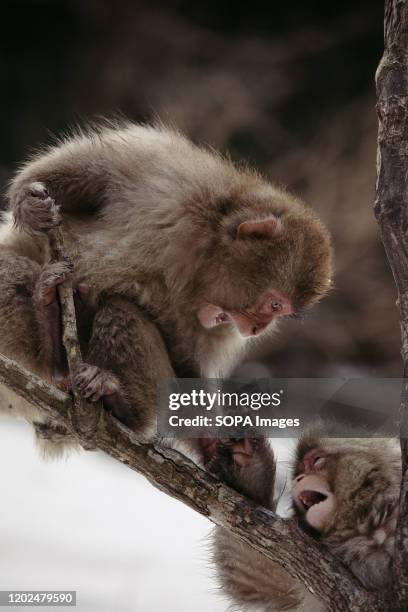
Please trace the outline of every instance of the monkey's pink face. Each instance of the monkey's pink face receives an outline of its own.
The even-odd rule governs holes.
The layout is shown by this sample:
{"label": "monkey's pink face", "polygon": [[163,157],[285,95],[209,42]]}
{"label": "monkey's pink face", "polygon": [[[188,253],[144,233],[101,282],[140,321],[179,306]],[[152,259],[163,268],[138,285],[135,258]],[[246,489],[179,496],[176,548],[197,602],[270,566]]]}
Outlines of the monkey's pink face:
{"label": "monkey's pink face", "polygon": [[315,449],[305,454],[302,460],[303,470],[293,481],[292,490],[293,497],[296,508],[310,526],[319,531],[323,531],[334,512],[336,507],[336,502],[335,497],[330,489],[328,481],[328,456],[326,452],[318,449]]}
{"label": "monkey's pink face", "polygon": [[278,292],[273,291],[262,294],[255,304],[247,308],[239,310],[228,310],[213,304],[205,304],[201,306],[198,312],[198,317],[200,322],[204,328],[209,329],[222,325],[229,324],[235,325],[242,337],[257,336],[272,322],[280,316],[288,315],[294,313],[290,300],[286,297]]}

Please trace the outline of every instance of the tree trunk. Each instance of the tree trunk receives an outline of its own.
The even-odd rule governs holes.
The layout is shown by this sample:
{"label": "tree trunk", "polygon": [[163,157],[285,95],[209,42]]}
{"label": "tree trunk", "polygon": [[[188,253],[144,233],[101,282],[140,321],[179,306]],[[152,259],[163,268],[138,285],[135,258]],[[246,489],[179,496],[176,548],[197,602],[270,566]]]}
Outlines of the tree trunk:
{"label": "tree trunk", "polygon": [[[154,485],[226,529],[269,559],[279,564],[294,578],[300,581],[314,594],[323,601],[330,612],[407,612],[408,605],[408,382],[404,386],[401,407],[401,441],[403,465],[399,523],[396,540],[395,578],[388,594],[368,593],[342,564],[314,540],[301,531],[293,520],[284,520],[270,511],[259,507],[220,482],[174,450],[139,442],[130,431],[111,416],[103,414],[101,419],[76,397],[72,398],[32,374],[14,362],[0,355],[0,381],[41,410],[53,421],[77,436],[78,442],[85,447],[95,446],[145,476]],[[380,227],[382,238],[397,286],[401,321],[404,379],[408,371],[408,94],[408,0],[386,0],[385,25],[385,51],[377,72],[379,130],[375,211]],[[59,291],[63,314],[64,340],[71,368],[76,367],[81,360],[76,329],[72,285],[68,283]],[[53,258],[64,258],[62,234],[58,229],[49,237]]]}
{"label": "tree trunk", "polygon": [[408,370],[408,179],[408,0],[385,0],[385,26],[384,30],[385,50],[376,74],[377,96],[377,108],[379,120],[376,197],[374,211],[380,227],[382,239],[397,287],[401,327],[403,371],[404,381],[401,406],[401,443],[403,466],[399,521],[396,541],[395,570],[396,598],[401,606],[394,609],[408,610],[408,406],[407,397],[408,385],[406,381]]}

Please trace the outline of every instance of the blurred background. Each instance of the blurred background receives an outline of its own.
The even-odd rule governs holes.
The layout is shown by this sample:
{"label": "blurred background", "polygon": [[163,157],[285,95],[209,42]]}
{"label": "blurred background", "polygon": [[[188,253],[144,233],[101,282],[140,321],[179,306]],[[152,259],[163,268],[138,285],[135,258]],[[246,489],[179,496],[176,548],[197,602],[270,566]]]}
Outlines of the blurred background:
{"label": "blurred background", "polygon": [[179,127],[195,140],[231,153],[234,159],[248,159],[269,178],[288,187],[316,208],[334,235],[336,265],[335,288],[308,322],[291,323],[262,357],[283,375],[331,375],[340,368],[378,375],[399,375],[398,323],[394,288],[372,212],[375,177],[376,125],[374,75],[382,50],[383,0],[260,2],[239,0],[196,3],[185,0],[151,1],[123,0],[7,1],[2,1],[2,34],[0,42],[1,114],[0,170],[3,183],[29,151],[78,122],[119,112],[136,121],[148,121],[157,117]]}
{"label": "blurred background", "polygon": [[[23,158],[34,148],[77,123],[103,115],[122,114],[137,121],[149,121],[157,117],[184,130],[194,140],[229,152],[234,159],[248,159],[267,177],[300,195],[317,210],[333,234],[336,260],[335,286],[330,296],[303,321],[289,321],[274,343],[251,355],[252,371],[265,371],[278,376],[400,376],[399,331],[395,291],[372,212],[375,178],[376,132],[374,74],[382,52],[383,0],[252,2],[220,0],[216,2],[105,0],[3,0],[0,46],[0,183],[2,188]],[[109,500],[108,524],[92,523],[111,493],[113,476],[105,492],[92,489],[92,501],[83,482],[102,479],[105,464],[112,474],[121,471],[97,455],[78,458],[63,472],[37,462],[26,427],[10,425],[0,427],[2,466],[7,465],[7,494],[0,508],[7,518],[0,528],[0,546],[3,553],[1,587],[53,588],[46,575],[60,567],[58,583],[64,588],[62,576],[75,570],[72,588],[76,588],[79,574],[96,577],[82,582],[87,593],[87,610],[157,610],[164,597],[169,610],[225,610],[212,593],[204,556],[197,553],[200,536],[209,528],[201,519],[155,492],[132,474],[121,479],[125,519],[118,505]],[[143,489],[143,509],[162,507],[163,532],[150,552],[147,539],[139,551],[133,539],[127,563],[119,553],[123,542],[111,559],[116,524],[125,525],[136,538],[141,511],[132,487]],[[52,496],[52,521],[37,522],[41,512],[31,514],[30,505],[35,499],[47,515],[49,487],[63,488],[63,479],[81,479],[85,494]],[[110,575],[116,593],[134,591],[133,576],[144,597],[133,605],[109,599],[106,581]],[[171,578],[178,593],[177,608],[168,589],[155,589],[156,572]],[[180,580],[179,561],[190,568],[202,558],[201,569]],[[50,484],[31,489],[28,498],[14,492],[14,486],[32,487],[36,480]],[[82,552],[81,511],[87,518],[86,554]],[[28,529],[22,528],[14,508],[25,501],[23,515]],[[176,561],[166,564],[152,551],[162,549]],[[140,575],[139,564],[147,557],[150,571]],[[59,538],[60,530],[71,535],[69,544]],[[107,573],[95,569],[95,554]],[[152,522],[143,531],[152,533],[157,526]],[[37,544],[46,534],[48,548]],[[187,514],[191,531],[183,532]],[[35,567],[39,575],[29,582]],[[82,561],[75,563],[74,548]],[[109,531],[110,544],[103,545]]]}

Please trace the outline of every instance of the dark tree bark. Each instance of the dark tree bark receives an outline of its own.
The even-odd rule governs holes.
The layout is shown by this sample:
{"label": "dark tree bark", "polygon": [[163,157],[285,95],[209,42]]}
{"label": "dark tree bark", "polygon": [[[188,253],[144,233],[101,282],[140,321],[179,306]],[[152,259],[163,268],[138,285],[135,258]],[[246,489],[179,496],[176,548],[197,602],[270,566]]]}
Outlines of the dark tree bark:
{"label": "dark tree bark", "polygon": [[[406,382],[408,375],[408,124],[408,0],[385,0],[385,26],[384,30],[385,50],[376,75],[377,95],[377,107],[379,122],[375,214],[380,227],[382,239],[397,287],[400,313],[402,344],[403,376]],[[400,504],[400,515],[396,543],[395,566],[395,585],[401,610],[408,610],[408,406],[407,397],[408,383],[404,382],[401,406],[401,442],[403,469]]]}

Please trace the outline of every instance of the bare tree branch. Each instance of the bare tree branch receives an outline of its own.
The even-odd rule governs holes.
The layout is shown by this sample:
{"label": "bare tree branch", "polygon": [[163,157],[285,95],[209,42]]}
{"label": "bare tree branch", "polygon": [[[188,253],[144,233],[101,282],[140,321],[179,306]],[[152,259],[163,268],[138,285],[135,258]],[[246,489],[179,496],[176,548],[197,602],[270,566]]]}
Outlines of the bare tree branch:
{"label": "bare tree branch", "polygon": [[[382,595],[367,592],[344,566],[323,547],[301,531],[294,520],[285,520],[269,510],[260,507],[228,487],[173,449],[138,441],[132,432],[110,415],[86,406],[74,391],[74,399],[26,370],[14,361],[0,355],[0,381],[43,412],[58,425],[74,434],[84,448],[96,447],[145,476],[155,487],[186,504],[278,564],[325,603],[330,612],[381,612],[408,610],[408,402],[402,401],[402,443],[404,473],[401,491],[401,511],[397,537],[395,567],[396,582],[392,595],[387,594],[386,605]],[[378,151],[378,174],[375,212],[380,225],[382,237],[398,288],[401,316],[404,377],[408,371],[408,147],[408,0],[386,0],[385,39],[385,52],[377,74],[379,128]],[[76,370],[81,361],[76,325],[72,285],[68,282],[58,289],[63,318],[64,341],[71,373]],[[54,260],[65,259],[62,232],[58,229],[49,233],[51,253]]]}
{"label": "bare tree branch", "polygon": [[[169,495],[178,499],[216,524],[226,529],[269,559],[281,565],[291,576],[304,584],[309,591],[325,602],[328,610],[335,612],[379,612],[383,609],[379,598],[374,594],[368,593],[343,565],[324,548],[320,546],[300,529],[295,521],[283,519],[271,511],[258,506],[220,482],[175,450],[154,444],[138,442],[133,433],[109,414],[103,412],[95,418],[93,406],[83,406],[80,396],[75,394],[73,398],[38,377],[7,357],[0,355],[0,382],[46,414],[55,426],[75,437],[84,448],[98,448],[146,477],[153,485]],[[81,365],[81,355],[78,340],[72,282],[68,281],[58,288],[63,322],[63,338],[71,373]],[[62,231],[58,229],[49,233],[50,250],[53,261],[65,260]]]}
{"label": "bare tree branch", "polygon": [[[58,295],[61,307],[63,334],[63,342],[66,353],[70,373],[77,372],[82,362],[82,357],[78,337],[75,306],[74,302],[72,281],[68,280],[58,287]],[[71,415],[73,429],[81,436],[83,447],[87,450],[93,450],[96,443],[95,439],[101,412],[101,403],[92,404],[84,400],[77,391],[71,376],[73,400]],[[52,262],[69,261],[65,251],[62,229],[58,227],[49,231],[48,236],[51,258]]]}
{"label": "bare tree branch", "polygon": [[[402,341],[403,374],[406,381],[408,374],[408,123],[408,0],[385,0],[385,50],[376,74],[377,96],[377,107],[379,123],[375,212],[380,228],[383,242],[398,290]],[[408,408],[407,395],[408,385],[405,381],[401,406],[401,443],[403,466],[403,474],[400,501],[400,513],[396,540],[395,571],[396,596],[399,600],[401,610],[408,610]]]}
{"label": "bare tree branch", "polygon": [[[283,519],[272,512],[256,505],[220,482],[177,451],[154,444],[142,443],[135,438],[134,434],[110,415],[103,413],[96,441],[97,447],[134,470],[142,474],[157,488],[184,503],[216,524],[223,527],[270,559],[280,564],[290,575],[299,580],[313,593],[325,602],[328,609],[337,612],[363,611],[378,612],[382,609],[374,595],[367,592],[339,561],[300,530],[295,521]],[[0,355],[0,381],[19,395],[44,412],[58,424],[72,430],[69,414],[73,404],[70,396],[55,388],[6,357]],[[78,441],[82,442],[81,434],[77,432]]]}

